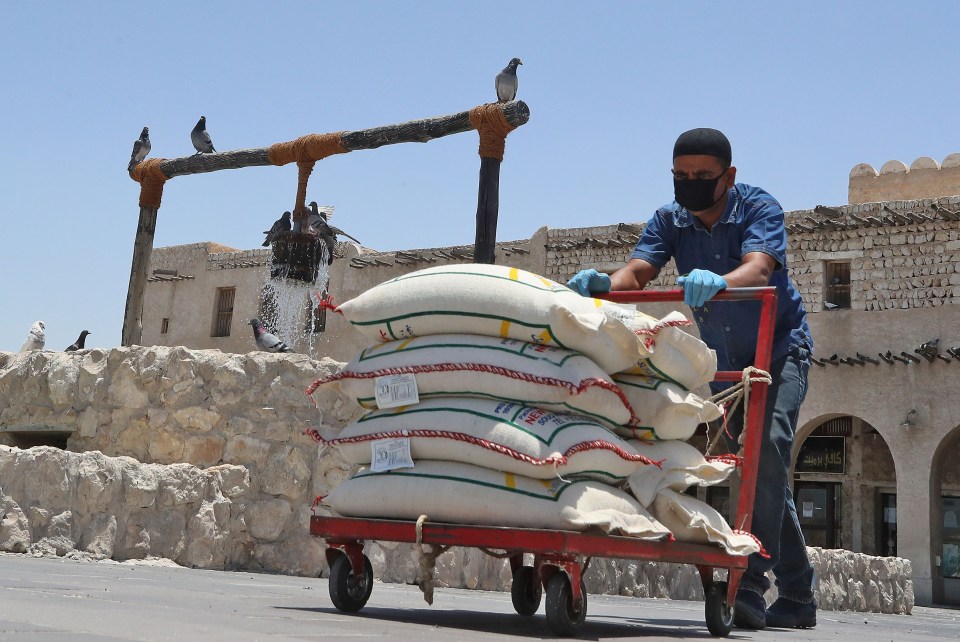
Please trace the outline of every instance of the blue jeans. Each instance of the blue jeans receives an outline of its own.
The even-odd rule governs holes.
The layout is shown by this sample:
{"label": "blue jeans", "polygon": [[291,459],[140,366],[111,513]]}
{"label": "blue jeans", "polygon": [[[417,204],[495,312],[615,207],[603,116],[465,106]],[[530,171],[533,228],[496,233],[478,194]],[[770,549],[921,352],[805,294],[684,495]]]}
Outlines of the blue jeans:
{"label": "blue jeans", "polygon": [[[788,475],[799,409],[807,390],[807,380],[810,363],[810,353],[806,348],[797,347],[771,365],[772,384],[768,386],[763,433],[756,482],[756,491],[751,532],[758,537],[771,557],[765,558],[753,553],[750,558],[739,588],[763,594],[771,587],[766,572],[772,569],[780,597],[805,604],[814,598],[813,587],[814,570],[808,558],[789,482]],[[743,409],[741,404],[728,420],[728,429],[734,439],[727,439],[732,453],[738,451],[736,440],[743,428]]]}

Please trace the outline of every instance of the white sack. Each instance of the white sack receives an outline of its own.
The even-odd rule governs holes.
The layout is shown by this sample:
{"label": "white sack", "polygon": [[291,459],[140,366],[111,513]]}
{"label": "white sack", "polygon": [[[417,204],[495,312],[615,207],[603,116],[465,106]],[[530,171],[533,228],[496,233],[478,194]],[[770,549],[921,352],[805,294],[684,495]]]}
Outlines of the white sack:
{"label": "white sack", "polygon": [[651,509],[654,517],[671,531],[678,541],[719,544],[727,553],[734,555],[748,555],[762,550],[759,540],[752,534],[742,531],[734,531],[719,512],[707,504],[693,497],[665,488],[659,491]]}
{"label": "white sack", "polygon": [[620,434],[646,440],[686,440],[693,436],[699,423],[711,421],[723,415],[718,406],[679,386],[664,380],[646,376],[618,373],[613,375],[613,380],[623,392],[632,411],[632,417],[626,427],[616,430]]}
{"label": "white sack", "polygon": [[340,305],[338,309],[355,328],[372,340],[391,341],[432,334],[460,333],[486,335],[566,348],[587,355],[607,373],[617,372],[633,366],[645,354],[642,344],[624,320],[632,315],[632,309],[580,295],[563,285],[526,271],[500,265],[467,264],[440,266],[419,270],[387,281]]}
{"label": "white sack", "polygon": [[511,403],[469,398],[444,398],[428,400],[411,406],[373,411],[347,426],[333,439],[322,443],[338,448],[346,460],[356,464],[368,464],[371,460],[371,442],[380,439],[409,438],[413,460],[456,461],[541,479],[563,476],[588,477],[611,483],[622,482],[639,467],[652,464],[624,440],[594,421],[579,416],[556,413]]}
{"label": "white sack", "polygon": [[465,334],[439,334],[383,343],[365,349],[337,373],[319,381],[315,385],[336,387],[367,409],[376,408],[375,385],[376,377],[397,374],[411,374],[415,379],[420,401],[437,397],[465,396],[491,398],[567,413],[581,414],[615,424],[624,424],[631,418],[623,393],[604,371],[585,355],[554,347],[505,338]]}
{"label": "white sack", "polygon": [[719,484],[726,480],[736,470],[736,465],[727,458],[714,458],[708,459],[695,447],[685,442],[673,440],[651,442],[639,440],[627,441],[639,453],[660,464],[659,466],[647,466],[639,467],[630,476],[628,482],[631,491],[644,507],[649,507],[658,493],[665,488],[680,492],[693,485],[708,486]]}
{"label": "white sack", "polygon": [[415,520],[423,514],[431,521],[481,525],[583,531],[594,527],[608,533],[655,540],[669,538],[669,531],[655,520],[629,495],[615,488],[593,481],[537,480],[462,463],[423,461],[410,468],[375,474],[363,467],[355,476],[339,485],[324,499],[324,503],[342,516]]}

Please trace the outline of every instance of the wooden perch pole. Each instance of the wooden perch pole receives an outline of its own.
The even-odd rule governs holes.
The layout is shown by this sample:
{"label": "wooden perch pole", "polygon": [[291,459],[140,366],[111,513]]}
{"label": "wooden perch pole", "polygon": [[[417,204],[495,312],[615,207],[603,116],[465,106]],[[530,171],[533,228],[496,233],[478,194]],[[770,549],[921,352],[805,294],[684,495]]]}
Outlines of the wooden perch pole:
{"label": "wooden perch pole", "polygon": [[[376,148],[386,145],[410,142],[427,142],[436,138],[477,129],[474,113],[482,109],[489,119],[497,115],[513,129],[529,121],[529,107],[521,101],[485,105],[459,113],[362,130],[319,135],[308,135],[287,143],[280,143],[270,147],[197,155],[173,159],[149,159],[138,164],[129,172],[132,179],[141,183],[140,217],[135,240],[121,342],[124,347],[137,344],[143,339],[141,322],[144,293],[152,251],[157,218],[164,181],[178,176],[255,166],[280,165],[296,162],[299,169],[299,183],[295,207],[295,217],[300,220],[305,215],[304,200],[306,183],[315,162],[331,154]],[[481,165],[486,160],[483,156],[483,133],[481,129]],[[497,161],[497,182],[499,174],[499,161]],[[494,186],[494,203],[498,200]],[[483,171],[481,167],[481,185],[483,185]],[[494,213],[493,223],[495,231],[496,220]]]}

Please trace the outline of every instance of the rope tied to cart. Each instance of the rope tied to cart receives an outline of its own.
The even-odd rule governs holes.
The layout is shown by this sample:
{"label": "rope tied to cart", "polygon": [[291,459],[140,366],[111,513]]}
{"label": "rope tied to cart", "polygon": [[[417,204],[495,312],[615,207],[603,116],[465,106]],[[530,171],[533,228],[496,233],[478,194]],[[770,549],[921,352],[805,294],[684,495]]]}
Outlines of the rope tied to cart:
{"label": "rope tied to cart", "polygon": [[[772,378],[769,372],[750,366],[742,371],[741,381],[709,398],[708,401],[724,406],[723,429],[718,431],[710,441],[705,454],[710,455],[724,433],[732,438],[727,426],[728,417],[734,412],[742,399],[745,408],[749,407],[749,397],[752,383],[759,382],[771,384]],[[742,456],[743,441],[745,437],[745,430],[740,433],[738,442],[740,447],[737,457]]]}
{"label": "rope tied to cart", "polygon": [[417,519],[416,526],[416,544],[418,551],[418,564],[420,572],[420,581],[418,585],[421,590],[428,605],[433,605],[434,572],[437,558],[449,549],[450,545],[437,545],[431,544],[431,549],[428,553],[424,549],[422,541],[422,531],[423,523],[427,520],[427,515],[423,514]]}

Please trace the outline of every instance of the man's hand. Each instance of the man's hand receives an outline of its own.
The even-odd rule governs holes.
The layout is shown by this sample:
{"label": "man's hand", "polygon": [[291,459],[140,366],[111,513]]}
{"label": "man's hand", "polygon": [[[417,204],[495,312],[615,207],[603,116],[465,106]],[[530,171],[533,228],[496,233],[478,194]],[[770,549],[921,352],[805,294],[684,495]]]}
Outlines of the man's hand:
{"label": "man's hand", "polygon": [[567,282],[566,286],[584,296],[590,296],[594,293],[605,293],[610,291],[611,281],[608,275],[600,273],[594,269],[586,269],[580,271]]}
{"label": "man's hand", "polygon": [[722,276],[706,270],[694,269],[687,275],[678,277],[677,284],[684,288],[684,302],[691,307],[700,307],[714,296],[721,290],[726,289],[727,284]]}

